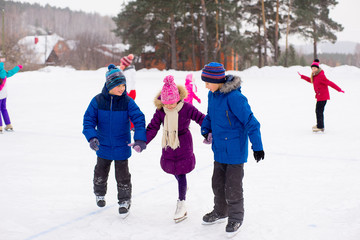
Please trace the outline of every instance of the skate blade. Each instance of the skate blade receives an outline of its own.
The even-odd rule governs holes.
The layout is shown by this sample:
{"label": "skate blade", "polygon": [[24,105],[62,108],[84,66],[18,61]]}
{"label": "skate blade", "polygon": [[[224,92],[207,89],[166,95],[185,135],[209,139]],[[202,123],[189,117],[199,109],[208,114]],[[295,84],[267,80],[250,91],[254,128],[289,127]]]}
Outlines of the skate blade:
{"label": "skate blade", "polygon": [[237,231],[233,232],[227,232],[227,238],[232,238],[240,232],[240,227]]}
{"label": "skate blade", "polygon": [[130,212],[126,212],[128,213],[119,214],[121,219],[123,219],[127,218]]}
{"label": "skate blade", "polygon": [[175,223],[178,223],[184,221],[186,218],[187,220],[187,213],[184,213],[186,214],[182,217],[175,219],[174,218]]}
{"label": "skate blade", "polygon": [[12,129],[5,129],[5,131],[10,132],[14,132],[14,130]]}
{"label": "skate blade", "polygon": [[213,222],[207,222],[203,221],[202,224],[203,225],[210,225],[222,223],[226,221],[227,220],[227,216],[226,218],[222,218],[217,220]]}
{"label": "skate blade", "polygon": [[185,216],[183,217],[178,219],[174,219],[175,223],[179,223],[187,219],[187,216]]}
{"label": "skate blade", "polygon": [[326,133],[322,130],[323,131],[314,131],[313,129],[313,133],[316,134],[323,134]]}

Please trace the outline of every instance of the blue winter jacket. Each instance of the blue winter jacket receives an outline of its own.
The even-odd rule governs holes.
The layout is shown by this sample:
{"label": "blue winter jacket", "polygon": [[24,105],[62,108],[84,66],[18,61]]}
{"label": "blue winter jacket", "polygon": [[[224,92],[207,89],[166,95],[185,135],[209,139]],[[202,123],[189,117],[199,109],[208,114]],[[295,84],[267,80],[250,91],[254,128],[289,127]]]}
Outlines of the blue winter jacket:
{"label": "blue winter jacket", "polygon": [[135,128],[134,140],[139,140],[146,141],[145,117],[133,99],[128,96],[125,91],[121,96],[110,95],[105,85],[102,92],[93,98],[84,115],[83,128],[83,133],[88,141],[96,137],[100,143],[99,150],[96,152],[99,157],[110,160],[127,160],[131,155],[131,148],[127,145],[131,142],[130,123],[130,119],[133,123]]}
{"label": "blue winter jacket", "polygon": [[247,162],[248,152],[248,139],[249,137],[252,144],[252,149],[255,151],[263,150],[259,123],[253,114],[246,98],[241,92],[241,79],[238,77],[227,77],[227,82],[223,85],[221,89],[213,93],[209,90],[208,99],[208,109],[207,114],[201,126],[201,132],[203,135],[212,131],[213,138],[212,147],[215,161],[227,164],[239,164]]}

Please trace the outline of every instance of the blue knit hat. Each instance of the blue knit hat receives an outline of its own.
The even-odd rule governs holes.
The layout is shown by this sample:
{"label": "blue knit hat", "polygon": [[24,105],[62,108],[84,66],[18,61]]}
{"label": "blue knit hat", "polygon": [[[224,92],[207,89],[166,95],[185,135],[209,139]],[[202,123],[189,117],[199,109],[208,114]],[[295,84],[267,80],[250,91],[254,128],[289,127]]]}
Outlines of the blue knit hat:
{"label": "blue knit hat", "polygon": [[222,64],[216,62],[212,62],[206,65],[205,65],[202,71],[201,77],[203,81],[213,83],[223,83],[226,81],[225,74],[225,70]]}
{"label": "blue knit hat", "polygon": [[106,73],[106,86],[109,91],[115,87],[121,84],[126,84],[126,79],[122,72],[113,64],[111,64],[108,66],[108,70]]}

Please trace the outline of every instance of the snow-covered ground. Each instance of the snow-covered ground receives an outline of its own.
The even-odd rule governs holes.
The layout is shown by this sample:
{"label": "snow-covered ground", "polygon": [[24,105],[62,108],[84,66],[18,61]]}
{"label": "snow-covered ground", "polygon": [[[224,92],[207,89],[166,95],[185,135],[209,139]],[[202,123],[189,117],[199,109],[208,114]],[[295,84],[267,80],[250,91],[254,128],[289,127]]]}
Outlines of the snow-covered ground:
{"label": "snow-covered ground", "polygon": [[[192,122],[191,126],[197,163],[195,170],[188,175],[189,190],[187,196],[188,219],[176,225],[172,219],[177,201],[177,184],[173,176],[162,172],[159,162],[161,152],[160,133],[142,154],[134,152],[129,162],[133,186],[133,195],[131,213],[126,219],[121,219],[118,214],[115,178],[112,166],[108,183],[107,206],[101,209],[96,206],[92,188],[93,169],[97,158],[82,134],[83,115],[91,99],[102,89],[105,79],[106,67],[95,71],[77,71],[70,68],[47,67],[39,71],[19,73],[8,80],[8,109],[15,132],[0,134],[0,239],[9,240],[60,240],[179,239],[226,239],[225,224],[206,226],[201,224],[203,215],[212,210],[213,202],[211,183],[213,156],[210,146],[203,144],[199,126]],[[326,76],[345,90],[345,95],[330,89],[331,100],[327,104],[325,110],[325,134],[315,134],[310,131],[315,122],[315,101],[312,86],[299,78],[297,71],[309,75],[311,68],[298,66],[289,68],[277,67],[251,68],[241,72],[228,72],[240,75],[243,80],[242,92],[247,97],[255,115],[260,122],[266,159],[257,164],[251,154],[245,167],[244,187],[245,203],[245,219],[240,232],[234,239],[251,240],[358,240],[360,234],[360,68],[346,66],[331,68],[324,66]],[[148,124],[155,110],[152,100],[162,86],[162,79],[169,74],[174,74],[177,83],[184,84],[187,72],[175,71],[141,70],[138,74],[136,102],[145,114]],[[200,72],[195,72],[201,104],[193,103],[206,114],[208,92],[200,78]]]}

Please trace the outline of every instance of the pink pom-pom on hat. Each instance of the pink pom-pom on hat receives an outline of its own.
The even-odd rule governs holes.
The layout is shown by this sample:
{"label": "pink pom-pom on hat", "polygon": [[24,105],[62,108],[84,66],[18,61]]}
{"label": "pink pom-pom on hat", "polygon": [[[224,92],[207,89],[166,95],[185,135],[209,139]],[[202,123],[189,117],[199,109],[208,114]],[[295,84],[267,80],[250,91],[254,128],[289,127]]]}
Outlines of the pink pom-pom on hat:
{"label": "pink pom-pom on hat", "polygon": [[164,81],[164,85],[161,91],[161,102],[164,104],[171,104],[176,103],[180,100],[180,96],[179,91],[174,81],[174,77],[171,75],[169,75],[165,77]]}

